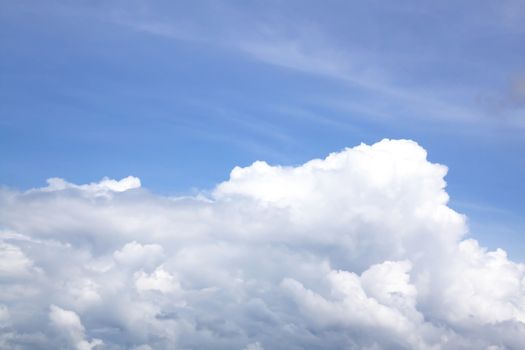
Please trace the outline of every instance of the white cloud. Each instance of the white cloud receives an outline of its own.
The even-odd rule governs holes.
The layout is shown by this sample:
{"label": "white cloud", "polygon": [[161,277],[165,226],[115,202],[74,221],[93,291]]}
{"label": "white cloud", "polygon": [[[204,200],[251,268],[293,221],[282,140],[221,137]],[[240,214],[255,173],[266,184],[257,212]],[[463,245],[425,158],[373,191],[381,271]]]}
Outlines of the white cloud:
{"label": "white cloud", "polygon": [[78,350],[90,350],[99,345],[104,343],[99,339],[93,339],[93,341],[89,342],[85,340],[85,330],[78,316],[75,312],[63,309],[54,305],[50,306],[49,318],[52,324],[60,330],[70,341],[73,347]]}
{"label": "white cloud", "polygon": [[139,292],[156,290],[162,293],[171,293],[176,291],[180,289],[179,284],[174,277],[161,266],[159,266],[152,274],[148,274],[141,270],[141,271],[135,273],[135,286]]}
{"label": "white cloud", "polygon": [[23,192],[0,188],[0,226],[6,229],[0,237],[2,285],[0,315],[5,325],[0,341],[2,347],[25,349],[72,347],[79,349],[202,349],[303,349],[326,348],[395,349],[408,348],[423,349],[522,348],[525,344],[525,265],[510,261],[502,250],[488,251],[471,239],[466,239],[466,218],[449,208],[445,184],[446,167],[428,162],[425,150],[410,140],[384,140],[373,145],[360,145],[295,167],[273,166],[261,161],[245,168],[235,167],[229,179],[213,189],[208,197],[168,198],[137,189],[139,179],[76,185],[54,179],[48,187]]}
{"label": "white cloud", "polygon": [[96,196],[107,196],[112,192],[123,192],[132,189],[140,188],[141,184],[140,179],[132,176],[129,176],[120,180],[115,180],[107,178],[103,178],[100,182],[83,185],[76,185],[68,182],[60,178],[51,178],[47,180],[48,186],[37,190],[38,191],[47,191],[51,192],[56,191],[60,191],[68,189],[74,189],[81,190],[85,194]]}
{"label": "white cloud", "polygon": [[4,278],[11,277],[28,277],[31,273],[33,269],[33,262],[24,254],[20,248],[14,245],[10,244],[0,241],[0,277]]}
{"label": "white cloud", "polygon": [[162,246],[155,244],[147,244],[143,245],[136,242],[135,240],[124,245],[121,250],[118,250],[113,253],[114,260],[120,264],[133,267],[153,267],[164,259],[164,252]]}

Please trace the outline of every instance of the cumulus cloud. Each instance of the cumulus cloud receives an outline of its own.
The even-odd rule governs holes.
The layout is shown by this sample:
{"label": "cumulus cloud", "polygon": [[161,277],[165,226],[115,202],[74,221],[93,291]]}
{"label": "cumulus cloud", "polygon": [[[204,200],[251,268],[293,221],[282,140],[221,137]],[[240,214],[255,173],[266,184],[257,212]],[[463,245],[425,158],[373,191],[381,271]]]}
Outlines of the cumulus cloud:
{"label": "cumulus cloud", "polygon": [[47,187],[25,191],[0,188],[0,284],[0,345],[5,348],[26,349],[68,348],[77,349],[343,349],[516,349],[525,347],[525,265],[510,261],[503,250],[489,251],[469,237],[465,217],[449,208],[444,178],[448,168],[428,161],[425,149],[409,140],[384,140],[373,145],[359,145],[298,166],[273,166],[259,160],[246,168],[234,167],[228,180],[195,197],[175,198],[155,195],[140,187],[140,179],[131,177],[118,181],[106,179],[87,185],[75,185],[60,179],[49,180]]}
{"label": "cumulus cloud", "polygon": [[23,252],[18,246],[10,244],[4,242],[0,242],[0,276],[3,278],[7,278],[26,277],[30,275],[33,269],[33,263]]}
{"label": "cumulus cloud", "polygon": [[92,350],[95,346],[103,344],[101,340],[95,339],[91,342],[85,341],[85,330],[78,316],[75,312],[63,309],[55,305],[51,305],[49,314],[49,318],[51,322],[59,331],[65,335],[74,349],[81,350]]}
{"label": "cumulus cloud", "polygon": [[136,242],[137,241],[133,241],[125,244],[121,249],[114,252],[113,254],[113,258],[119,265],[128,266],[132,268],[143,267],[150,267],[155,266],[164,258],[164,252],[162,246],[155,244],[147,244],[143,245]]}
{"label": "cumulus cloud", "polygon": [[135,286],[139,292],[146,291],[158,291],[162,293],[171,293],[176,291],[180,288],[178,283],[174,277],[161,266],[152,273],[148,274],[143,271],[135,272]]}

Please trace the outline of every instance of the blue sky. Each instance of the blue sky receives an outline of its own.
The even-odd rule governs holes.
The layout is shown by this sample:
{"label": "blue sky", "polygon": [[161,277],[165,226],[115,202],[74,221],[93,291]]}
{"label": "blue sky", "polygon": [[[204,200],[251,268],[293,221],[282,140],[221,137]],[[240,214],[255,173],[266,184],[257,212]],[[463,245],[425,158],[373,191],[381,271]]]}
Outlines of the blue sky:
{"label": "blue sky", "polygon": [[0,184],[22,189],[42,186],[48,177],[61,177],[75,183],[93,182],[105,176],[118,179],[130,175],[139,176],[146,188],[161,194],[184,194],[210,188],[227,177],[234,165],[247,165],[260,158],[272,164],[295,165],[362,142],[373,143],[385,138],[413,138],[428,151],[430,160],[449,166],[447,181],[452,207],[468,215],[472,232],[484,246],[505,248],[513,258],[525,259],[523,231],[525,158],[525,7],[521,1],[448,1],[348,2],[278,1],[177,3],[160,1],[91,2],[15,1],[0,4],[0,39],[2,50],[0,61]]}

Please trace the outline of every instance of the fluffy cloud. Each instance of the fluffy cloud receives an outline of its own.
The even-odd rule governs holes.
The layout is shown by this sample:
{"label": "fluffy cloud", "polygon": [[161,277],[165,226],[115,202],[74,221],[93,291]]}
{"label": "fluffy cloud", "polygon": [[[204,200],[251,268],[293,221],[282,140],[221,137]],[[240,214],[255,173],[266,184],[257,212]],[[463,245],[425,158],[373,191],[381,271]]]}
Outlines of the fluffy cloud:
{"label": "fluffy cloud", "polygon": [[63,309],[51,304],[49,316],[51,322],[67,339],[70,346],[78,350],[90,350],[99,345],[104,344],[100,339],[95,339],[91,342],[85,341],[85,330],[78,316],[75,312]]}
{"label": "fluffy cloud", "polygon": [[35,191],[51,191],[49,192],[71,189],[77,189],[84,193],[96,196],[102,196],[110,194],[112,192],[122,192],[142,186],[139,178],[129,176],[118,181],[116,180],[105,178],[97,183],[92,183],[84,185],[77,185],[67,182],[60,178],[51,178],[47,180],[48,186]]}
{"label": "fluffy cloud", "polygon": [[69,348],[74,349],[341,349],[516,349],[525,347],[525,265],[510,261],[503,250],[488,251],[467,236],[466,219],[447,206],[448,198],[445,188],[446,167],[427,161],[425,150],[410,140],[384,140],[373,145],[360,145],[295,167],[273,166],[259,161],[245,168],[235,167],[227,180],[203,196],[176,198],[157,196],[140,187],[140,180],[131,177],[118,181],[105,179],[98,183],[75,185],[60,179],[50,179],[47,187],[22,192],[6,188],[0,189],[0,334],[1,347],[17,349]]}

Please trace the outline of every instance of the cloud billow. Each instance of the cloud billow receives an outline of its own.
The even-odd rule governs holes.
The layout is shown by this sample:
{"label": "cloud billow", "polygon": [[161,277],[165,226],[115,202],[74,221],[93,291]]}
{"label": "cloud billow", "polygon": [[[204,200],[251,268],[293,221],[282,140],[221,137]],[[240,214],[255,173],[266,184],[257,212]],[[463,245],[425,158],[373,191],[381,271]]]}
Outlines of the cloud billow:
{"label": "cloud billow", "polygon": [[259,161],[245,168],[235,167],[228,179],[210,192],[193,197],[175,198],[155,195],[140,187],[140,180],[133,177],[78,186],[59,179],[50,179],[47,187],[22,192],[6,188],[0,189],[0,348],[21,349],[206,349],[516,349],[525,347],[525,266],[508,260],[504,250],[488,251],[467,236],[466,218],[448,207],[445,178],[447,167],[427,161],[425,149],[409,140],[384,140],[370,146],[363,144],[295,167],[275,166]]}

